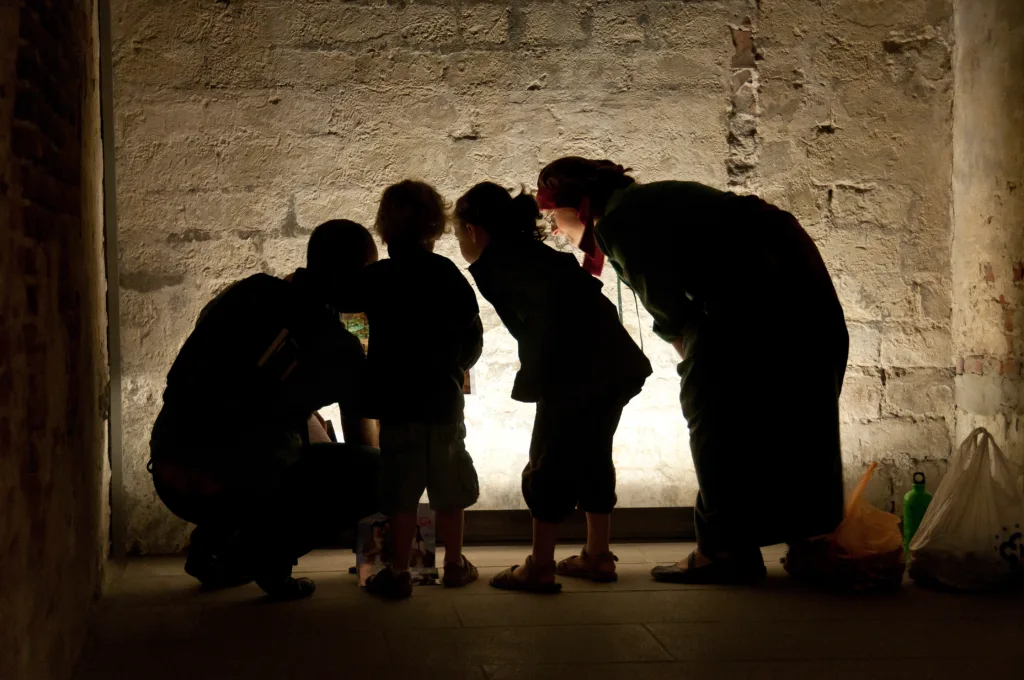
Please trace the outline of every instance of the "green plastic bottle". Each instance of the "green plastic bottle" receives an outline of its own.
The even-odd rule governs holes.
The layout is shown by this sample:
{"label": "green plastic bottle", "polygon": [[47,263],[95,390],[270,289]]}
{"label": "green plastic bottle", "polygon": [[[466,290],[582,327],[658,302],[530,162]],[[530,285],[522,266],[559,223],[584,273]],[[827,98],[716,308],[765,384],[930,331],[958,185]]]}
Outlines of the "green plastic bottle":
{"label": "green plastic bottle", "polygon": [[925,490],[925,474],[917,471],[913,476],[913,488],[904,496],[903,517],[903,531],[905,550],[909,551],[909,546],[919,527],[921,522],[932,499],[932,494]]}

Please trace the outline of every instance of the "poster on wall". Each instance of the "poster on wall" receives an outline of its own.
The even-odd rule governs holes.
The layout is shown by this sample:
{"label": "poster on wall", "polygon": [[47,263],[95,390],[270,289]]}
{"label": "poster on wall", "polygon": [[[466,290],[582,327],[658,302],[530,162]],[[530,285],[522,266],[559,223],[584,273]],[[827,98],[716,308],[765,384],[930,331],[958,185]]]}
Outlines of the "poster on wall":
{"label": "poster on wall", "polygon": [[[357,559],[356,570],[360,586],[365,586],[367,578],[391,564],[394,556],[394,547],[389,518],[381,513],[368,516],[359,522],[355,548]],[[436,532],[433,512],[426,503],[420,503],[417,512],[417,531],[413,539],[410,557],[410,571],[413,583],[419,585],[433,585],[437,583],[439,575],[436,563]]]}

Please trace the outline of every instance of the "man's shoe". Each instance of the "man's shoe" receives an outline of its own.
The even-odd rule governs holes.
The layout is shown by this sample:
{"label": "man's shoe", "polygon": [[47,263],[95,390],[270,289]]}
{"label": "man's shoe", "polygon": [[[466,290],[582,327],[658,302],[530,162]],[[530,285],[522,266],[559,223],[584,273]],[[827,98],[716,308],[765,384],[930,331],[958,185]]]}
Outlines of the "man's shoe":
{"label": "man's shoe", "polygon": [[315,582],[308,578],[293,578],[289,576],[283,579],[276,579],[268,581],[261,579],[257,579],[257,583],[271,599],[282,601],[291,601],[308,598],[315,592],[316,588]]}
{"label": "man's shoe", "polygon": [[243,566],[241,556],[234,538],[214,549],[202,541],[198,528],[193,534],[193,539],[189,547],[184,569],[187,574],[197,579],[205,590],[216,590],[244,585],[252,582],[253,578],[248,569]]}

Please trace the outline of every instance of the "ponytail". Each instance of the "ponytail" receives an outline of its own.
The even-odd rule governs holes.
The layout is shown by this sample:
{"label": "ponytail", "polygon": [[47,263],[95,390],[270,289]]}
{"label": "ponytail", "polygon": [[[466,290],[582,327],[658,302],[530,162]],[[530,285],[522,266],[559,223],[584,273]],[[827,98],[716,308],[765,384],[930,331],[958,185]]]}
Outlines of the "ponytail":
{"label": "ponytail", "polygon": [[535,197],[523,190],[513,198],[505,188],[490,182],[484,182],[476,185],[459,198],[455,207],[455,217],[462,226],[470,224],[486,231],[493,239],[500,240],[526,239],[531,240],[542,240],[546,237],[541,222],[541,214]]}

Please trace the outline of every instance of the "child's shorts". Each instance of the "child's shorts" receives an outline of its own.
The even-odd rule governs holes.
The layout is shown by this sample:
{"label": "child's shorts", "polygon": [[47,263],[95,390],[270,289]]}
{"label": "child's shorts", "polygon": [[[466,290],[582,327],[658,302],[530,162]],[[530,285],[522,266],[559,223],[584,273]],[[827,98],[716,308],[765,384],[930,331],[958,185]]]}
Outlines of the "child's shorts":
{"label": "child's shorts", "polygon": [[613,440],[624,407],[632,397],[632,393],[611,391],[603,394],[580,395],[575,398],[541,399],[538,404],[529,454],[530,458],[522,474],[522,487],[524,498],[535,519],[558,524],[568,518],[577,507],[582,511],[600,514],[611,513],[616,503],[616,475],[613,460]]}
{"label": "child's shorts", "polygon": [[406,423],[384,422],[380,429],[381,470],[380,481],[380,502],[382,511],[388,514],[399,513],[415,513],[424,490],[428,493],[430,507],[436,511],[443,512],[465,509],[476,503],[479,495],[478,477],[471,457],[465,447],[466,428],[464,424]]}

